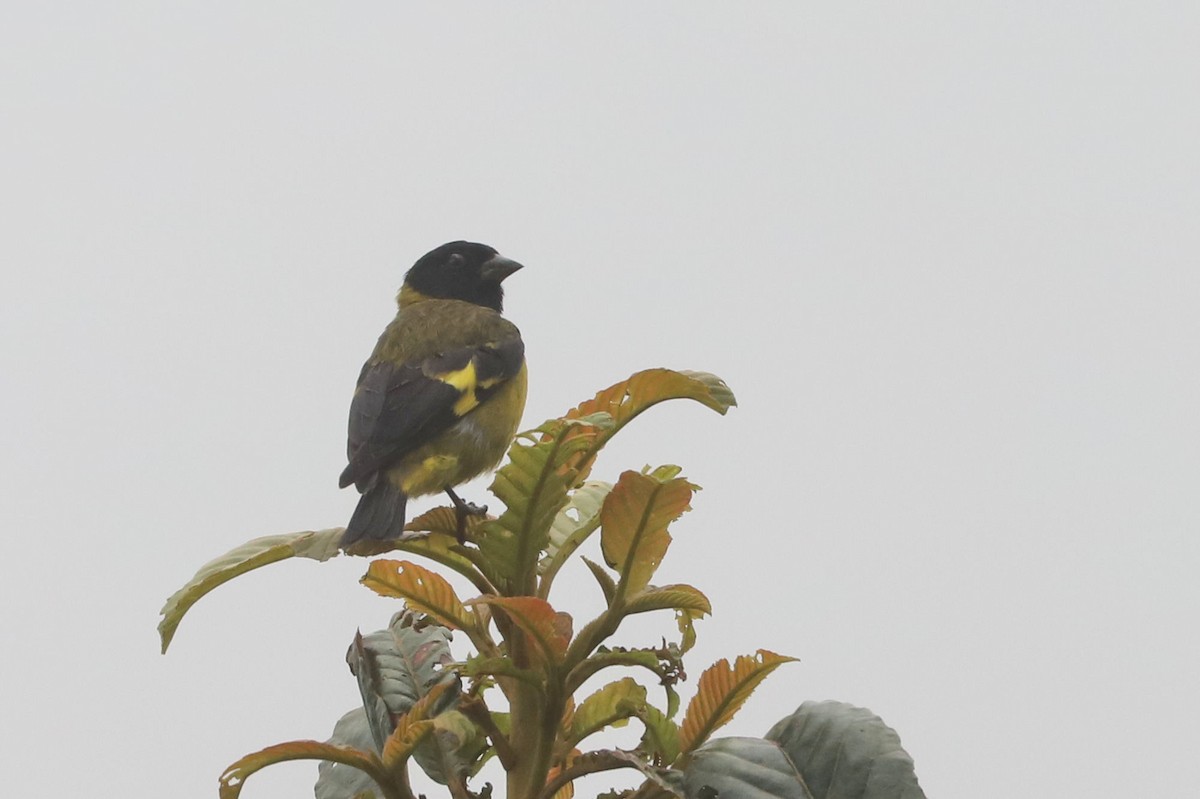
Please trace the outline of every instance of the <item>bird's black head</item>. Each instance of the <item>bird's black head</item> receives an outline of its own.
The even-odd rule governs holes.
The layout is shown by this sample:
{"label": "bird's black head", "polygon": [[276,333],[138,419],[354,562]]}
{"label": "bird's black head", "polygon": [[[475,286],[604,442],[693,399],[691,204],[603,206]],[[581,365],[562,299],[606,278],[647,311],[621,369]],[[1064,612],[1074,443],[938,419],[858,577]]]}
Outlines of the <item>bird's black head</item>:
{"label": "bird's black head", "polygon": [[520,264],[500,256],[494,248],[483,244],[460,241],[455,241],[440,246],[420,258],[406,274],[404,288],[429,298],[460,300],[502,311],[503,291],[501,284],[506,277],[521,268]]}

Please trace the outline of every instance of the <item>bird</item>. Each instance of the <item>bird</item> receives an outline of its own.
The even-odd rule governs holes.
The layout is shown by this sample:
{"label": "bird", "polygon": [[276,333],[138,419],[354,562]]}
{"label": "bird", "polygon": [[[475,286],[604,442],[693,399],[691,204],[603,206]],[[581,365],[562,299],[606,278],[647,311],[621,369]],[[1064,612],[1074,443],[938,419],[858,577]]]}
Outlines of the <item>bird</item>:
{"label": "bird", "polygon": [[523,266],[484,244],[455,240],[437,247],[418,259],[407,272],[397,298],[398,310],[361,370],[350,407],[347,448],[348,464],[338,480],[341,489],[353,484],[362,495],[339,543],[344,550],[361,541],[386,541],[402,535],[408,498],[446,492],[455,509],[459,544],[465,543],[466,517],[487,511],[459,498],[453,488],[496,467],[514,439],[526,402],[527,380],[524,346],[519,329],[503,316],[503,281]]}

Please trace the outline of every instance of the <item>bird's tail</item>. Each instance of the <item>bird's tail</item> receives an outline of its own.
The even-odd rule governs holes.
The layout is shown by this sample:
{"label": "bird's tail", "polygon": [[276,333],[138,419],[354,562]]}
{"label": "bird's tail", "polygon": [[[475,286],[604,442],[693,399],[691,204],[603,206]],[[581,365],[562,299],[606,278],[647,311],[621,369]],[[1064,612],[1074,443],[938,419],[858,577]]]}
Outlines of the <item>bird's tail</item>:
{"label": "bird's tail", "polygon": [[344,549],[361,540],[386,540],[400,537],[404,528],[407,496],[387,478],[375,480],[373,486],[362,495],[341,539],[341,547]]}

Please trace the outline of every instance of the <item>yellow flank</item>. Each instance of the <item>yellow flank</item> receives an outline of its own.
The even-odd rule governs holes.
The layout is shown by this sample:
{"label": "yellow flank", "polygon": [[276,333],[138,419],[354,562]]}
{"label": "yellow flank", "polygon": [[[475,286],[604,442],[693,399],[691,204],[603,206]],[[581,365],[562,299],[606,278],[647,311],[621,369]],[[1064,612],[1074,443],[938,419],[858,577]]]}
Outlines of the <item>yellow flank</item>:
{"label": "yellow flank", "polygon": [[525,403],[527,386],[527,368],[523,364],[517,375],[498,389],[486,403],[432,440],[404,457],[386,471],[387,478],[407,495],[415,497],[440,492],[448,486],[456,486],[494,468],[503,457],[515,435]]}
{"label": "yellow flank", "polygon": [[472,360],[462,369],[441,374],[435,376],[438,380],[452,386],[461,393],[453,407],[454,413],[460,417],[465,415],[479,405],[475,391],[478,384],[475,364]]}
{"label": "yellow flank", "polygon": [[422,459],[417,468],[413,469],[399,481],[399,486],[404,493],[411,495],[430,493],[454,482],[453,477],[458,467],[458,458],[451,455],[432,455]]}

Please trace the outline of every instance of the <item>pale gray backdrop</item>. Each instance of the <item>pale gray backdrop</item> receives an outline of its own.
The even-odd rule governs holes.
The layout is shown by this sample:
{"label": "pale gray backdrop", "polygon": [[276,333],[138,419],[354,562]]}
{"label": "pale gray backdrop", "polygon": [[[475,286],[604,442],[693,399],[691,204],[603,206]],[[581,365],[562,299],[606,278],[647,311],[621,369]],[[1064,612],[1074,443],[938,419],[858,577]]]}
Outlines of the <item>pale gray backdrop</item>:
{"label": "pale gray backdrop", "polygon": [[[1197,734],[1200,287],[1197,8],[1193,3],[642,4],[154,3],[6,4],[0,14],[3,488],[3,794],[13,796],[214,797],[218,773],[239,755],[284,739],[324,736],[357,694],[342,657],[356,627],[379,628],[396,606],[356,585],[365,562],[286,563],[228,585],[195,608],[165,659],[154,634],[159,604],[204,561],[256,535],[343,524],[356,498],[337,489],[350,389],[410,261],[449,238],[484,240],[529,267],[510,281],[508,310],[528,340],[531,426],[637,369],[660,365],[716,371],[736,390],[742,406],[724,419],[696,406],[661,407],[635,425],[598,465],[599,478],[648,463],[679,462],[704,489],[677,530],[661,581],[690,580],[710,594],[717,613],[702,624],[685,695],[708,662],[763,647],[803,658],[768,681],[726,733],[757,735],[805,699],[839,698],[872,707],[900,732],[930,797],[1185,795],[1193,790]],[[294,763],[252,778],[247,797],[307,796],[316,768]],[[581,570],[560,602],[582,615],[599,597]],[[623,642],[650,641],[674,628],[666,614]]]}

